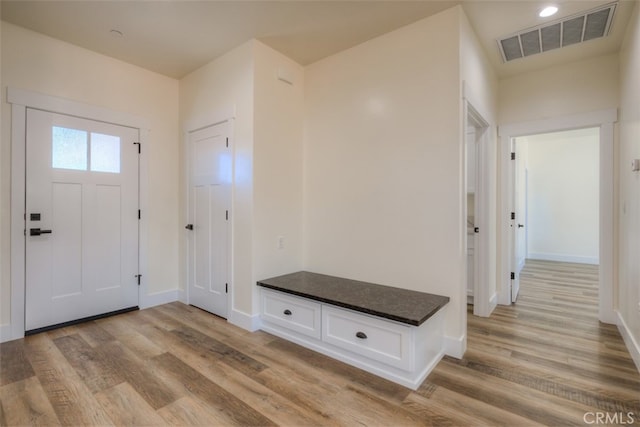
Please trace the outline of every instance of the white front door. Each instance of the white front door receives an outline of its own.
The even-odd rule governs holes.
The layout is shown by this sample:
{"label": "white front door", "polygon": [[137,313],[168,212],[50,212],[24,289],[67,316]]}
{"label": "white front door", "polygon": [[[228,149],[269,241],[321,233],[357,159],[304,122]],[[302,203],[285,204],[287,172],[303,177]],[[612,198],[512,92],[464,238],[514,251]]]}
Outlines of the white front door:
{"label": "white front door", "polygon": [[226,122],[189,133],[190,166],[188,243],[189,251],[188,280],[189,284],[189,303],[226,319],[228,305],[230,234],[229,220],[231,200],[232,156],[228,141],[228,125]]}
{"label": "white front door", "polygon": [[26,254],[25,327],[27,331],[138,306],[138,147],[133,143],[138,141],[138,130],[39,110],[27,109],[26,156]]}

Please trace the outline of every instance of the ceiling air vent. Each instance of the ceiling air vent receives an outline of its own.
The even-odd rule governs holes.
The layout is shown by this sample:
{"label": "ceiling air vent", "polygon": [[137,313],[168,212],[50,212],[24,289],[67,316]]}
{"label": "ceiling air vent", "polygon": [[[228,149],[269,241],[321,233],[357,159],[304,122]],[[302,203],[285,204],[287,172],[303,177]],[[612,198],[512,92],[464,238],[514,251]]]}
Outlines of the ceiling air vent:
{"label": "ceiling air vent", "polygon": [[612,3],[580,14],[571,16],[536,27],[526,29],[498,40],[498,44],[502,57],[505,62],[528,56],[606,36],[609,32],[617,3]]}

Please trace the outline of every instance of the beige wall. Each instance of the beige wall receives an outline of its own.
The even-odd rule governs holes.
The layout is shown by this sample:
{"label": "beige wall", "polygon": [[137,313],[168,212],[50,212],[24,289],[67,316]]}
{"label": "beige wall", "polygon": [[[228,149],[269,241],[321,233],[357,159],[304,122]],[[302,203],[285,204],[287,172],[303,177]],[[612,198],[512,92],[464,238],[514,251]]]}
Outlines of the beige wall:
{"label": "beige wall", "polygon": [[640,265],[638,261],[640,257],[640,172],[631,172],[631,160],[640,158],[640,80],[640,6],[636,3],[621,52],[620,79],[619,140],[619,169],[618,173],[619,187],[619,244],[618,248],[619,268],[618,310],[636,344],[635,352],[636,362],[640,369],[640,348],[636,347],[640,344]]}
{"label": "beige wall", "polygon": [[611,54],[519,75],[501,80],[499,84],[499,123],[503,125],[607,109],[618,108],[618,91],[619,79],[617,54]]}
{"label": "beige wall", "polygon": [[[300,270],[302,266],[303,243],[302,238],[302,203],[303,197],[302,182],[303,178],[304,72],[303,67],[260,42],[254,41],[254,232],[253,237],[254,281]],[[279,71],[294,78],[292,84],[279,80],[277,76]],[[259,309],[254,286],[253,313],[257,313]],[[278,237],[283,237],[282,249],[277,248]]]}
{"label": "beige wall", "polygon": [[[528,174],[527,210],[527,252],[529,258],[595,264],[599,262],[599,128],[590,128],[516,138],[518,142],[517,153],[520,158],[526,158]],[[521,148],[521,141],[526,141],[526,151]]]}
{"label": "beige wall", "polygon": [[9,265],[10,257],[9,227],[10,179],[10,106],[6,101],[6,87],[15,87],[97,106],[145,118],[150,125],[149,142],[144,149],[148,159],[148,243],[148,272],[146,278],[150,294],[175,289],[178,282],[178,248],[175,243],[178,238],[178,187],[179,169],[176,160],[179,154],[178,113],[178,81],[128,64],[3,22],[1,39],[2,73],[2,107],[0,216],[0,296],[0,324],[9,323],[10,279]]}
{"label": "beige wall", "polygon": [[308,270],[449,296],[451,300],[447,311],[446,335],[459,339],[465,332],[462,310],[466,310],[466,300],[462,298],[464,285],[464,219],[462,119],[459,45],[462,8],[456,7],[377,38],[308,66],[305,77],[306,127],[304,158],[305,169],[304,197],[305,265]]}
{"label": "beige wall", "polygon": [[465,89],[465,97],[472,103],[475,108],[491,126],[495,128],[497,122],[498,92],[498,79],[482,47],[463,10],[461,10],[460,19],[460,51],[461,78],[464,83]]}

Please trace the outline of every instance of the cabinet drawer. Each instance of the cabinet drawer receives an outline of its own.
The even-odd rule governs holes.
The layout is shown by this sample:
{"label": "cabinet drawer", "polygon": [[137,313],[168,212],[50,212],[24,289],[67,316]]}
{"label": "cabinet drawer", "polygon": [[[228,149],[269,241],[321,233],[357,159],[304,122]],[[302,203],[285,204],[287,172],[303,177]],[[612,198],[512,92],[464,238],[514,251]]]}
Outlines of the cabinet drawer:
{"label": "cabinet drawer", "polygon": [[285,294],[268,291],[263,289],[262,292],[262,314],[263,320],[289,329],[302,334],[319,339],[321,338],[321,305],[312,301],[298,297],[291,297]]}
{"label": "cabinet drawer", "polygon": [[330,307],[325,305],[322,312],[323,321],[322,334],[323,341],[352,352],[397,368],[409,371],[413,370],[413,363],[411,339],[412,332],[410,327],[376,318]]}

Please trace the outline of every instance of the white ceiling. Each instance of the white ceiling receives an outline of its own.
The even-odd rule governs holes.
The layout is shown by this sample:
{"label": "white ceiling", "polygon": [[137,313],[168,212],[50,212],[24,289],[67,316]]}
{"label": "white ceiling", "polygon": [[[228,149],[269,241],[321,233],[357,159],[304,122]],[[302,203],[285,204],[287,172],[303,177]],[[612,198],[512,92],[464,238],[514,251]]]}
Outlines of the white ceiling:
{"label": "white ceiling", "polygon": [[[504,77],[557,64],[618,51],[632,7],[639,0],[621,0],[615,16],[610,36],[503,64],[497,46],[496,39],[543,22],[536,14],[548,1],[526,0],[481,0],[451,1],[418,0],[366,1],[303,0],[277,1],[201,1],[179,0],[149,1],[114,0],[107,1],[1,0],[1,16],[3,20],[175,78],[180,78],[226,52],[252,38],[258,39],[303,65],[307,65],[325,57],[458,4],[462,4],[468,17],[499,76]],[[610,2],[599,0],[557,0],[560,10],[551,20],[570,15]],[[124,33],[118,39],[109,33],[112,28]]]}

